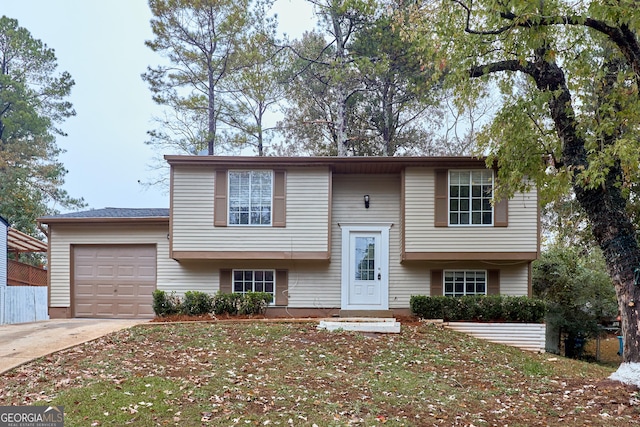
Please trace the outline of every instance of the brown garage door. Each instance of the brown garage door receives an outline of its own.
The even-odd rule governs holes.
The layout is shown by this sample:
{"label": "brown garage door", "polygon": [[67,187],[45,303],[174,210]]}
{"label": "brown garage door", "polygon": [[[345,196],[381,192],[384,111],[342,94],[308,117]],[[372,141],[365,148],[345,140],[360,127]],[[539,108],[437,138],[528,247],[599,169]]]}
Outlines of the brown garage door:
{"label": "brown garage door", "polygon": [[97,317],[120,318],[153,317],[152,300],[152,293],[156,288],[156,245],[101,245],[99,246],[74,246],[73,287],[75,317]]}

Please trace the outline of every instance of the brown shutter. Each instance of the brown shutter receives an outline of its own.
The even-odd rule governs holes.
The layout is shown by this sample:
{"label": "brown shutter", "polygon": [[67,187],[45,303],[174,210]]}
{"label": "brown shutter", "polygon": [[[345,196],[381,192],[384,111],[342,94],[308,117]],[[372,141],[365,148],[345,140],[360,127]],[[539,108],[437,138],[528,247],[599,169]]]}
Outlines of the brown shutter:
{"label": "brown shutter", "polygon": [[286,176],[285,171],[274,171],[273,200],[273,227],[286,227]]}
{"label": "brown shutter", "polygon": [[443,296],[443,270],[431,270],[431,277],[430,296]]}
{"label": "brown shutter", "polygon": [[487,295],[500,295],[500,270],[487,270]]}
{"label": "brown shutter", "polygon": [[494,205],[494,227],[508,227],[508,198],[503,198]]}
{"label": "brown shutter", "polygon": [[226,294],[231,293],[233,289],[232,286],[232,270],[228,269],[221,269],[219,272],[219,291]]}
{"label": "brown shutter", "polygon": [[448,227],[448,170],[435,170],[435,209],[434,213],[435,221],[434,225],[437,227]]}
{"label": "brown shutter", "polygon": [[288,306],[288,270],[276,270],[276,288],[275,305],[280,306]]}
{"label": "brown shutter", "polygon": [[215,170],[214,195],[214,226],[224,227],[227,226],[227,216],[228,212],[227,207],[227,170]]}

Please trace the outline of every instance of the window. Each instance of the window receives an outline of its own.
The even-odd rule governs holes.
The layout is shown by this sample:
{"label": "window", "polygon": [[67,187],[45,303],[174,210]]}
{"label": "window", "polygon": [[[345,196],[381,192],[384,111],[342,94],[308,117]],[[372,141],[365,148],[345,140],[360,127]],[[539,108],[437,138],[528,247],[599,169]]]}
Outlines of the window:
{"label": "window", "polygon": [[474,170],[470,171],[449,171],[449,225],[493,225],[493,207],[491,203],[493,183],[493,174],[491,170]]}
{"label": "window", "polygon": [[275,301],[275,270],[233,270],[233,281],[232,288],[234,293],[238,293],[245,294],[249,292],[262,292],[271,293],[273,296],[273,301]]}
{"label": "window", "polygon": [[468,295],[486,295],[487,285],[487,272],[483,270],[475,271],[470,270],[454,271],[448,271],[444,270],[444,295],[458,297]]}
{"label": "window", "polygon": [[272,201],[272,184],[273,180],[271,171],[229,171],[229,225],[271,225]]}

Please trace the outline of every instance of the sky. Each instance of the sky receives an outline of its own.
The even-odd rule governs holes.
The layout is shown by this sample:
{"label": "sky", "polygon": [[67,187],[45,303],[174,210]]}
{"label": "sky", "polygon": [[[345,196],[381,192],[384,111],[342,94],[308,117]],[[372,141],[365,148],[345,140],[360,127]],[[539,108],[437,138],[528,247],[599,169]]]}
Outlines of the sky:
{"label": "sky", "polygon": [[[148,66],[155,67],[165,60],[144,45],[145,40],[153,39],[150,24],[151,15],[147,0],[0,0],[0,14],[18,20],[18,24],[55,51],[59,72],[68,71],[76,83],[68,100],[72,103],[77,115],[66,120],[60,127],[68,136],[56,138],[58,147],[66,151],[59,157],[67,170],[64,188],[71,197],[83,197],[89,210],[107,207],[136,208],[159,208],[170,206],[167,189],[143,186],[139,182],[149,182],[157,174],[149,167],[156,153],[143,142],[148,139],[146,132],[156,127],[151,118],[162,110],[152,102],[148,86],[140,77]],[[311,5],[304,0],[277,0],[273,11],[278,14],[281,31],[297,39],[303,32],[315,28]],[[52,206],[63,213],[68,210],[60,206]]]}

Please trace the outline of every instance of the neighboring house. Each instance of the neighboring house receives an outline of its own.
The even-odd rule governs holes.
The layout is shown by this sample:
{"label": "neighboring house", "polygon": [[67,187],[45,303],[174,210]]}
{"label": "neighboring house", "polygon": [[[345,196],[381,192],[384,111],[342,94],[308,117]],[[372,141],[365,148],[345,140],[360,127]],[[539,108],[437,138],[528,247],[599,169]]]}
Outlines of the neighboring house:
{"label": "neighboring house", "polygon": [[[0,288],[6,287],[7,283],[7,243],[9,224],[4,218],[0,216]],[[4,300],[0,298],[0,307],[4,307]]]}
{"label": "neighboring house", "polygon": [[537,194],[535,190],[492,204],[493,170],[485,168],[484,160],[464,157],[264,157],[165,156],[171,168],[170,209],[104,209],[41,218],[39,222],[49,227],[50,317],[123,317],[152,316],[151,293],[154,288],[182,294],[188,290],[234,292],[263,291],[273,293],[275,301],[266,313],[273,316],[314,316],[349,315],[363,311],[408,314],[411,295],[531,294],[531,263],[539,255],[539,216]]}

